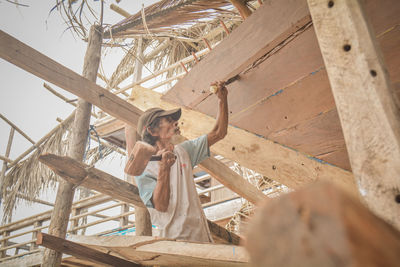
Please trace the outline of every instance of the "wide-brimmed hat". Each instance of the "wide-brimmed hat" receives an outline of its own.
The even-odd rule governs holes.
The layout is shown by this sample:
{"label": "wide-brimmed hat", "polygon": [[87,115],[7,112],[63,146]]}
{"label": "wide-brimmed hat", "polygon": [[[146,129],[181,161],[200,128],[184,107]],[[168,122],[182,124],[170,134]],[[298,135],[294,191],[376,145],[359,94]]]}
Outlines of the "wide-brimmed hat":
{"label": "wide-brimmed hat", "polygon": [[143,134],[144,134],[147,127],[158,118],[169,116],[171,116],[173,120],[177,121],[180,119],[181,115],[181,108],[179,108],[171,110],[166,111],[166,110],[159,108],[153,108],[146,110],[139,118],[137,126],[137,133],[142,140]]}

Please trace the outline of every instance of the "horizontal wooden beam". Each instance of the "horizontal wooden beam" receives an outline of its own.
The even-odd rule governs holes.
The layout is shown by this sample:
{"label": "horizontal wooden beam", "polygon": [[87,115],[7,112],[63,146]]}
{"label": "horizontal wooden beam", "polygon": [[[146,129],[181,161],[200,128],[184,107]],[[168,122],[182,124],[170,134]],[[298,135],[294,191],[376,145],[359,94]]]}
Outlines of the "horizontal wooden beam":
{"label": "horizontal wooden beam", "polygon": [[142,113],[136,108],[107,90],[101,87],[62,65],[0,30],[0,57],[9,62],[63,89],[68,91],[100,108],[104,111],[113,116],[117,117],[130,125],[137,127],[131,121],[136,121]]}
{"label": "horizontal wooden beam", "polygon": [[[74,184],[88,188],[110,196],[116,199],[138,206],[144,207],[144,205],[140,198],[137,187],[129,183],[104,172],[67,157],[59,156],[51,154],[46,154],[39,157],[39,161],[45,164],[61,177],[66,180]],[[213,236],[225,241],[226,243],[239,244],[240,238],[236,235],[219,226],[215,226],[215,223],[208,221],[209,225],[211,225],[210,229]]]}
{"label": "horizontal wooden beam", "polygon": [[[212,152],[223,156],[279,182],[291,188],[295,189],[318,180],[329,180],[354,194],[358,194],[354,181],[352,173],[342,169],[319,161],[299,152],[286,147],[233,126],[229,126],[228,131],[228,135],[222,140],[211,147]],[[215,123],[215,119],[209,116],[193,110],[183,108],[180,123],[180,127],[183,135],[189,138],[194,138],[208,132],[212,128]],[[133,88],[129,102],[142,110],[154,107],[160,107],[166,109],[175,109],[177,106],[162,100],[160,94],[139,86]]]}
{"label": "horizontal wooden beam", "polygon": [[122,258],[107,254],[83,245],[70,241],[51,235],[43,233],[38,233],[37,240],[36,244],[43,246],[56,251],[71,255],[76,257],[85,259],[98,264],[107,264],[113,266],[127,266],[125,267],[142,266],[132,261],[126,260]]}
{"label": "horizontal wooden beam", "polygon": [[[259,266],[372,266],[376,267],[383,266],[398,266],[400,261],[400,232],[376,216],[357,199],[329,183],[318,183],[306,188],[288,194],[265,203],[257,210],[248,226],[249,232],[246,238],[246,246],[250,254],[251,262]],[[291,251],[288,257],[287,251]]]}
{"label": "horizontal wooden beam", "polygon": [[52,154],[44,154],[39,157],[39,161],[45,164],[61,177],[73,184],[85,187],[110,196],[115,199],[118,199],[136,206],[145,207],[139,196],[139,192],[137,187],[100,170],[77,161],[68,157],[59,156]]}
{"label": "horizontal wooden beam", "polygon": [[121,256],[147,266],[149,265],[164,266],[248,266],[248,255],[244,248],[240,246],[179,241],[163,238],[140,236],[92,236],[70,235],[67,239],[74,242],[97,249],[106,253],[117,256]]}

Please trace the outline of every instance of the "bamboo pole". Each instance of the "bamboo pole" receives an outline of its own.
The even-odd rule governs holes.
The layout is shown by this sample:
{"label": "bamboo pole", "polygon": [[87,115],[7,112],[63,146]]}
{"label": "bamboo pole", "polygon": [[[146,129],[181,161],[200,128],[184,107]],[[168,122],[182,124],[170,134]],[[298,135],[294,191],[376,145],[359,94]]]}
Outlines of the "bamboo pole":
{"label": "bamboo pole", "polygon": [[181,73],[175,76],[165,80],[152,86],[148,87],[149,90],[154,90],[154,89],[159,87],[163,85],[171,82],[175,80],[180,79],[187,74],[184,72],[182,73]]}
{"label": "bamboo pole", "polygon": [[[77,104],[73,102],[71,102],[71,100],[67,98],[53,89],[49,84],[45,83],[43,83],[43,87],[47,89],[50,92],[64,101],[69,104],[75,107],[77,107]],[[97,114],[96,114],[92,112],[91,115],[96,118],[98,118]]]}
{"label": "bamboo pole", "polygon": [[[50,234],[58,237],[65,238],[74,195],[74,186],[73,184],[63,180],[59,184],[55,205],[48,231]],[[68,153],[69,156],[79,161],[83,160],[84,151],[87,137],[90,120],[91,110],[92,105],[80,98],[78,101],[72,134],[71,144]],[[83,76],[92,82],[96,81],[100,59],[102,39],[102,26],[94,25],[90,29],[88,45],[84,61]],[[47,267],[60,266],[61,262],[62,253],[49,249],[45,249],[44,253],[42,266]]]}
{"label": "bamboo pole", "polygon": [[118,6],[114,4],[111,4],[110,7],[110,9],[121,15],[126,18],[130,17],[132,15],[126,11]]}
{"label": "bamboo pole", "polygon": [[33,144],[35,144],[35,141],[34,141],[26,134],[14,124],[4,116],[1,114],[0,113],[0,118],[1,118],[13,128],[24,137],[30,142]]}
{"label": "bamboo pole", "polygon": [[0,160],[2,160],[8,163],[12,163],[12,160],[10,158],[0,155]]}
{"label": "bamboo pole", "polygon": [[[149,75],[142,79],[130,85],[124,87],[112,93],[117,94],[119,94],[128,90],[132,88],[137,85],[139,85],[162,74],[166,72],[179,66],[180,66],[180,62],[184,63],[184,64],[192,61],[196,59],[193,57],[195,56],[191,55],[187,57],[173,64],[172,64],[166,68]],[[208,53],[210,49],[206,48],[196,53],[196,56],[199,57]],[[213,45],[216,46],[217,44]]]}

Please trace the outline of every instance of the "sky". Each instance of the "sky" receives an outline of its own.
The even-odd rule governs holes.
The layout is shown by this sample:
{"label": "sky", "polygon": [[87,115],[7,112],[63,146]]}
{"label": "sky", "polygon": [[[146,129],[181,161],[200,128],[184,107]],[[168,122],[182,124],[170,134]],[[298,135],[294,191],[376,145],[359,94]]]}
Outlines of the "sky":
{"label": "sky", "polygon": [[[81,74],[86,47],[86,43],[71,33],[57,11],[48,13],[56,5],[56,0],[48,1],[18,0],[17,2],[28,6],[17,6],[5,0],[0,0],[0,29],[56,61],[78,73]],[[0,113],[11,121],[36,142],[57,125],[57,117],[64,119],[73,111],[73,107],[47,91],[43,86],[44,81],[0,58]],[[108,51],[106,59],[102,63],[106,74],[109,78],[124,54],[117,51]],[[19,134],[15,133],[9,158],[14,159],[31,146],[29,142]],[[43,211],[43,208],[50,209],[46,206],[38,205],[31,206],[20,205],[13,216],[13,220],[23,218]],[[143,6],[147,6],[157,1],[152,0],[142,1],[123,0],[118,5],[130,13],[137,13]],[[10,126],[0,119],[0,154],[4,156],[10,131]],[[117,1],[105,1],[104,16],[104,23],[114,24],[124,18],[110,9],[109,5]],[[110,173],[117,176],[122,174],[121,162],[108,162]],[[63,90],[53,86],[57,91],[70,99],[74,99],[77,97]],[[50,201],[54,200],[54,192],[48,192],[42,197]],[[87,1],[92,4],[95,10],[100,11],[100,1]]]}

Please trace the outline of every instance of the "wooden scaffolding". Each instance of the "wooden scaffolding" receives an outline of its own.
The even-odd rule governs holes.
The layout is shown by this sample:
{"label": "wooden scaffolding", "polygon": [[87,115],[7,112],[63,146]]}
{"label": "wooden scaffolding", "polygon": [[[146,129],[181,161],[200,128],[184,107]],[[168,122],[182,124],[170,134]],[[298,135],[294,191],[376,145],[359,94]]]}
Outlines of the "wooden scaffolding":
{"label": "wooden scaffolding", "polygon": [[[58,126],[74,121],[72,144],[66,156],[44,153],[38,159],[62,178],[53,211],[1,226],[1,264],[87,266],[139,266],[143,265],[226,266],[394,266],[399,262],[400,230],[400,104],[399,100],[400,76],[400,1],[352,0],[176,1],[163,0],[133,15],[113,5],[113,9],[127,18],[105,31],[99,26],[92,26],[83,75],[79,75],[2,31],[0,35],[0,57],[15,65],[79,97],[76,112]],[[245,236],[243,231],[237,234],[221,226],[231,219],[232,215],[207,222],[217,244],[202,244],[144,236],[152,229],[135,185],[82,163],[86,135],[93,105],[102,110],[92,115],[97,117],[96,128],[104,144],[124,154],[125,144],[124,127],[136,127],[139,116],[148,108],[157,106],[167,109],[181,107],[183,111],[180,123],[183,138],[194,138],[212,129],[217,111],[216,98],[207,90],[210,83],[217,80],[226,80],[237,75],[239,79],[229,86],[230,124],[226,138],[212,147],[213,156],[199,164],[194,172],[203,206],[218,205],[239,198],[258,207],[257,212],[246,214],[252,221]],[[102,41],[115,38],[136,38],[140,48],[134,50],[134,68],[122,70],[120,76],[108,79],[98,72]],[[213,8],[226,15],[217,18],[218,26],[205,30],[206,34],[191,38],[172,36],[161,40],[156,48],[145,55],[142,43],[177,25],[190,22]],[[15,125],[2,116],[11,127],[9,142],[3,161],[2,180],[7,171],[44,142],[52,133],[35,142]],[[161,52],[171,47],[174,37],[194,49],[191,53],[146,77],[142,77],[141,68]],[[79,225],[79,218],[96,215],[101,221],[121,221],[120,232],[135,226],[139,230],[136,236],[106,236],[111,230],[92,236],[77,235],[78,231],[92,224]],[[32,148],[13,161],[8,158],[15,129],[33,144]],[[79,185],[98,193],[72,204],[74,191]],[[157,84],[145,89],[144,83],[167,72],[176,73]],[[100,211],[120,206],[121,214],[111,217],[103,216]],[[178,79],[170,90],[161,94],[152,90]],[[9,240],[29,233],[33,237],[25,243],[16,243]],[[84,209],[112,200],[112,205],[89,212]],[[243,172],[233,170],[235,166],[245,166],[252,174],[243,180]],[[118,85],[133,73],[134,82],[122,88]],[[271,201],[270,196],[283,191],[295,191]],[[226,13],[239,12],[243,22],[239,23]],[[29,250],[13,256],[7,255],[7,249]],[[95,83],[97,75],[107,83],[106,89]],[[45,83],[45,88],[62,98],[64,97]],[[34,229],[11,233],[32,224]],[[255,185],[250,182],[257,174],[260,178]],[[61,252],[73,256],[61,258]],[[38,245],[50,248],[43,252]],[[216,35],[223,36],[222,40],[213,39]],[[128,220],[135,213],[135,222]],[[42,225],[51,218],[51,224]]]}

